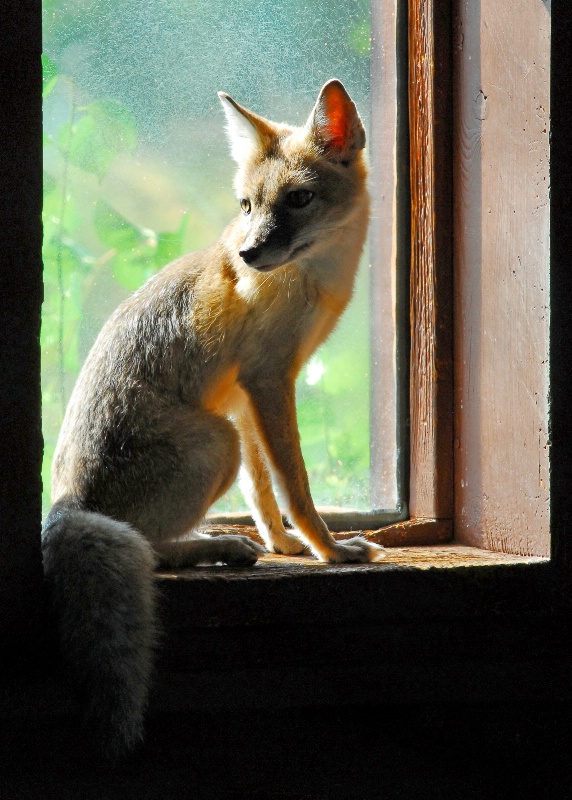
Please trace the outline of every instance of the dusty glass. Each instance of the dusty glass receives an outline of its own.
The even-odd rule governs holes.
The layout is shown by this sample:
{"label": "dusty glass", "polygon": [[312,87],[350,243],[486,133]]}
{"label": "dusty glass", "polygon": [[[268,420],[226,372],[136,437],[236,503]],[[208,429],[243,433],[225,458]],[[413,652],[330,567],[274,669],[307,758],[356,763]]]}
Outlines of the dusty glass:
{"label": "dusty glass", "polygon": [[[44,505],[49,506],[50,464],[64,410],[79,370],[103,322],[126,296],[176,255],[213,244],[238,208],[232,187],[234,165],[230,158],[217,91],[224,90],[242,104],[273,120],[303,124],[324,81],[335,76],[343,81],[357,105],[368,132],[372,169],[372,243],[364,254],[353,301],[333,335],[302,369],[297,386],[300,433],[315,504],[350,511],[386,510],[403,515],[404,505],[399,475],[399,393],[396,389],[398,346],[395,338],[398,250],[396,246],[396,165],[395,3],[383,3],[373,16],[366,0],[195,0],[124,0],[44,0],[44,60],[45,176],[44,221],[45,302],[43,311]],[[217,504],[217,510],[241,510],[244,505],[236,486]],[[381,113],[386,104],[392,105],[392,114]]]}

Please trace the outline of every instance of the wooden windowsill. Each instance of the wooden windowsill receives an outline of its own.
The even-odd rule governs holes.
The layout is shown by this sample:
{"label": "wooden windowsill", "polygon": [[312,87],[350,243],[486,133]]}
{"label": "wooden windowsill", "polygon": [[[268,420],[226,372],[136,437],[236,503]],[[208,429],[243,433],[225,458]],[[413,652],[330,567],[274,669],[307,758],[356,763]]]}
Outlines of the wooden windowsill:
{"label": "wooden windowsill", "polygon": [[[443,545],[386,547],[385,556],[382,560],[371,564],[327,564],[319,562],[309,556],[299,556],[264,554],[254,566],[247,568],[233,568],[217,566],[207,566],[171,571],[159,570],[158,579],[169,581],[174,580],[190,581],[207,579],[211,581],[218,577],[225,582],[233,580],[283,578],[289,575],[295,576],[325,572],[339,574],[358,571],[381,572],[401,567],[419,570],[502,565],[520,565],[548,562],[545,558],[494,552],[451,542]],[[336,534],[339,539],[348,538],[352,534]]]}
{"label": "wooden windowsill", "polygon": [[[548,603],[559,605],[560,601],[551,594],[553,564],[548,558],[490,551],[450,541],[424,545],[386,546],[385,558],[373,564],[323,564],[309,556],[264,555],[252,567],[236,568],[220,565],[157,571],[157,582],[161,597],[162,616],[171,632],[215,627],[300,625],[313,623],[330,625],[340,623],[361,624],[360,620],[375,620],[386,625],[392,620],[407,618],[421,620],[441,614],[459,617],[502,613],[524,613],[523,603],[515,607],[514,596],[525,587],[527,613],[536,613]],[[427,520],[390,526],[395,540],[399,529],[440,527],[438,522]],[[383,530],[363,533],[377,542],[388,533]],[[237,526],[220,526],[219,533],[238,532]],[[240,528],[242,532],[257,537],[255,528]],[[334,533],[335,538],[344,539],[355,533]]]}

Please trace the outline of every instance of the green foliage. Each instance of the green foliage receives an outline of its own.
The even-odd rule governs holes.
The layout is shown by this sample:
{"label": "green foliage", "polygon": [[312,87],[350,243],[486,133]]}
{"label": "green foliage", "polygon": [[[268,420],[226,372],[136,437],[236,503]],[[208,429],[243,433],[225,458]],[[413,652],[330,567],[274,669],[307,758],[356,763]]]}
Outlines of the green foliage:
{"label": "green foliage", "polygon": [[[118,157],[134,152],[137,145],[136,127],[132,115],[115,100],[98,100],[77,110],[73,106],[75,87],[68,77],[59,75],[56,65],[47,56],[43,58],[44,98],[54,91],[59,81],[65,82],[71,100],[70,118],[61,124],[55,135],[45,137],[46,155],[53,155],[54,148],[59,158],[55,172],[44,171],[43,200],[44,241],[43,241],[45,299],[42,314],[42,383],[43,383],[44,437],[45,437],[43,479],[44,479],[44,510],[49,507],[50,464],[54,453],[56,439],[71,389],[86,355],[80,331],[85,322],[90,295],[102,266],[111,262],[112,274],[117,286],[132,292],[162,266],[183,253],[188,214],[183,214],[177,231],[158,232],[135,225],[99,196],[101,183]],[[93,231],[94,237],[88,250],[85,245],[89,242],[85,229]],[[81,229],[88,242],[81,242],[78,234]],[[89,175],[94,175],[98,180],[90,184]]]}
{"label": "green foliage", "polygon": [[71,164],[97,176],[101,179],[105,176],[112,162],[120,155],[134,152],[137,146],[137,137],[135,123],[132,115],[114,99],[105,99],[91,103],[78,110],[83,114],[78,120],[71,120],[60,129],[57,138],[59,148]]}
{"label": "green foliage", "polygon": [[119,285],[131,291],[135,290],[152,275],[169,262],[182,254],[184,238],[188,220],[188,214],[184,214],[179,229],[173,232],[156,233],[149,229],[141,228],[131,223],[103,200],[98,200],[95,206],[93,222],[99,239],[114,252],[112,262],[113,276]]}

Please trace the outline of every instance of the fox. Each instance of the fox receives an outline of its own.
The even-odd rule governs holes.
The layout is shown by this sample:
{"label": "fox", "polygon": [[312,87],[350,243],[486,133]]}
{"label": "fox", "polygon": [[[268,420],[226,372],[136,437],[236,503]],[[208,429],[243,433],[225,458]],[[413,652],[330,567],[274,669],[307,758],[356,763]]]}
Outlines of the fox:
{"label": "fox", "polygon": [[[252,566],[266,550],[281,554],[310,553],[323,562],[371,562],[383,557],[383,549],[359,536],[336,542],[314,506],[303,459],[296,417],[295,380],[303,364],[331,333],[350,299],[369,223],[365,130],[355,105],[340,80],[332,79],[323,86],[304,126],[271,123],[220,91],[231,155],[238,165],[234,185],[240,209],[213,247],[184,256],[167,265],[117,308],[100,332],[79,375],[66,410],[53,461],[52,506],[42,529],[43,566],[58,624],[60,647],[82,699],[84,725],[99,748],[112,758],[129,752],[142,740],[158,632],[154,577],[157,566],[172,569],[219,563],[233,567]],[[200,526],[209,508],[237,478],[265,548],[246,535],[209,536]],[[291,527],[286,528],[275,491],[283,500]]]}

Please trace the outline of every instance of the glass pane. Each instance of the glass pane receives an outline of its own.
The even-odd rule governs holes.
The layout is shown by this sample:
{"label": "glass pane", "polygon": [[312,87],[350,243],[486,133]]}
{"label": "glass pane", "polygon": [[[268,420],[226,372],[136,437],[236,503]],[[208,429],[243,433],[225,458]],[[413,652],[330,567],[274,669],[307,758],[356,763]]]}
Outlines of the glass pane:
{"label": "glass pane", "polygon": [[[372,46],[370,8],[367,0],[239,0],[123,0],[44,0],[45,187],[44,221],[45,297],[42,334],[45,455],[44,477],[45,507],[49,506],[49,467],[67,400],[82,364],[102,324],[118,304],[158,269],[178,255],[213,244],[238,208],[232,187],[234,167],[230,157],[217,90],[224,90],[241,103],[269,119],[303,124],[323,83],[332,76],[344,81],[370,133],[372,83],[378,88],[373,108],[381,109],[381,39],[388,36],[394,52],[394,34],[389,27]],[[394,259],[382,266],[376,237],[373,266],[365,252],[353,301],[333,335],[302,369],[297,386],[301,438],[315,504],[362,510],[397,507],[393,299],[380,329],[381,308],[375,297],[394,298]],[[390,388],[388,401],[371,378],[371,363],[376,370],[383,350],[390,358],[383,385]],[[235,487],[216,505],[218,510],[243,510],[245,506]],[[378,411],[381,403],[390,416],[382,426]],[[386,146],[395,158],[394,134]],[[379,222],[379,204],[374,203],[374,221]],[[374,181],[379,181],[380,171],[374,166]]]}

